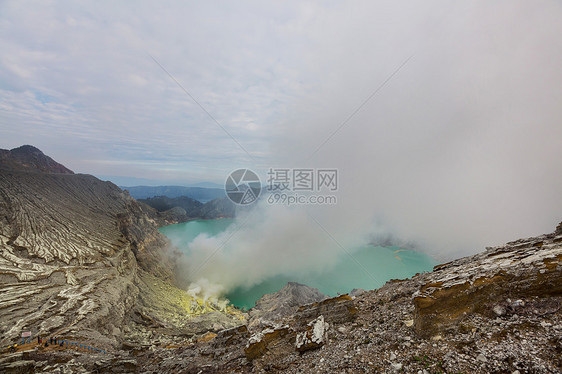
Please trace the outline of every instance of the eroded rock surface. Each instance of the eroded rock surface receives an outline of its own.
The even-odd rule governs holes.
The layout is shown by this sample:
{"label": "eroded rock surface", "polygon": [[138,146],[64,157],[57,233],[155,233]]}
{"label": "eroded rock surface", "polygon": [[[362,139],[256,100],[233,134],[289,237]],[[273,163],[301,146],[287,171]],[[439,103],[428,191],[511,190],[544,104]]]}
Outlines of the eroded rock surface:
{"label": "eroded rock surface", "polygon": [[23,156],[13,157],[14,151],[2,151],[0,166],[0,339],[3,344],[15,342],[22,332],[30,330],[34,336],[60,336],[97,346],[118,347],[122,344],[142,344],[190,336],[218,325],[221,329],[242,323],[243,315],[231,309],[232,313],[220,307],[198,302],[177,287],[182,284],[175,275],[176,258],[180,254],[172,250],[166,238],[159,233],[153,221],[144,214],[139,204],[126,193],[110,182],[103,182],[92,176],[73,173],[32,147]]}
{"label": "eroded rock surface", "polygon": [[296,319],[300,325],[306,325],[312,320],[322,316],[328,323],[335,324],[340,324],[353,321],[357,314],[357,310],[354,304],[352,297],[346,294],[334,298],[330,298],[316,303],[299,307],[295,315]]}
{"label": "eroded rock surface", "polygon": [[[554,234],[519,241],[439,267],[434,272],[419,274],[410,279],[389,281],[380,289],[363,292],[352,297],[346,295],[299,307],[295,313],[284,317],[261,330],[245,343],[245,357],[240,358],[240,346],[236,344],[223,348],[234,357],[231,361],[205,355],[205,342],[174,350],[156,349],[142,357],[142,361],[148,363],[142,372],[153,373],[173,367],[150,364],[156,360],[174,360],[173,369],[181,372],[234,373],[274,372],[279,373],[438,373],[559,373],[562,369],[562,298],[550,277],[536,276],[532,274],[546,274],[549,265],[554,270],[552,258],[557,252],[560,229]],[[466,304],[476,304],[463,317],[433,330],[434,334],[416,330],[420,316],[418,307],[414,300],[428,289],[427,285],[443,278],[446,268],[450,269],[451,280],[473,274],[493,274],[500,270],[489,264],[489,259],[499,256],[506,248],[504,262],[520,270],[518,284],[524,285],[524,275],[533,275],[530,288],[521,287],[505,288],[503,282],[498,283],[497,297],[484,302],[477,297],[464,299]],[[331,321],[319,348],[300,352],[296,350],[297,337],[307,331],[321,315],[325,321]],[[509,253],[516,246],[513,261],[508,261]],[[543,240],[542,248],[534,244]]]}
{"label": "eroded rock surface", "polygon": [[498,304],[509,298],[516,300],[525,297],[537,297],[541,298],[562,295],[562,233],[558,232],[533,238],[514,241],[501,246],[487,248],[485,252],[435,267],[428,280],[415,295],[414,300],[416,308],[415,326],[418,333],[427,336],[435,335],[451,326],[457,326],[468,314],[479,313],[492,317],[505,314],[504,307]]}

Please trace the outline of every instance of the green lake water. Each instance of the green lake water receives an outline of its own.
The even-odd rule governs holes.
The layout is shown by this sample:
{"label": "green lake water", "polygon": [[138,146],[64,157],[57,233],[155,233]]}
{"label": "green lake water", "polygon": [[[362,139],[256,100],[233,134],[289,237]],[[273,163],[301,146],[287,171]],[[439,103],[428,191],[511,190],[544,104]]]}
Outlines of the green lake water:
{"label": "green lake water", "polygon": [[[342,252],[338,262],[333,268],[321,273],[282,275],[275,276],[257,285],[247,288],[238,288],[226,295],[233,305],[248,309],[254,306],[256,301],[265,294],[277,291],[290,281],[302,283],[319,289],[322,293],[333,296],[350,292],[353,288],[362,288],[366,290],[378,288],[391,279],[401,279],[410,277],[418,272],[431,271],[436,262],[429,256],[417,251],[402,249],[395,247],[378,247],[367,245],[351,251],[352,257]],[[189,256],[187,249],[189,243],[200,233],[205,233],[211,236],[221,233],[235,220],[232,219],[217,219],[213,220],[197,220],[163,227],[159,230],[169,238],[175,246],[183,250]]]}

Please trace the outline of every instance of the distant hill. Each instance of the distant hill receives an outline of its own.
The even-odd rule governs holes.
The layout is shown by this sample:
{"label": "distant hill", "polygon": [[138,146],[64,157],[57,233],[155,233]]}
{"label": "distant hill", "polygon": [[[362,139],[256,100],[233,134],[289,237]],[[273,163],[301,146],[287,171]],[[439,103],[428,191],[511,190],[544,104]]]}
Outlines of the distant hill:
{"label": "distant hill", "polygon": [[170,198],[166,196],[157,196],[144,199],[139,199],[137,200],[148,205],[153,208],[159,212],[163,212],[169,210],[173,208],[179,207],[183,209],[187,217],[199,217],[201,207],[203,206],[203,203],[191,198],[186,196],[182,196],[174,198]]}
{"label": "distant hill", "polygon": [[236,206],[227,197],[223,197],[208,202],[202,205],[200,209],[200,213],[201,217],[206,218],[231,218],[235,216],[236,212]]}
{"label": "distant hill", "polygon": [[174,198],[182,196],[185,196],[203,203],[210,201],[217,198],[221,198],[225,197],[224,189],[220,188],[191,187],[179,186],[136,186],[130,187],[120,186],[121,188],[129,191],[130,195],[136,199],[145,199],[157,196],[165,196],[169,198]]}
{"label": "distant hill", "polygon": [[201,182],[193,184],[192,184],[187,187],[196,187],[209,188],[213,188],[224,189],[224,184],[219,184],[211,182]]}
{"label": "distant hill", "polygon": [[139,203],[143,206],[143,210],[160,226],[197,219],[232,218],[235,214],[235,207],[233,203],[225,197],[214,199],[204,204],[194,199],[184,196],[174,198],[170,198],[166,196],[157,196],[145,199],[138,199]]}

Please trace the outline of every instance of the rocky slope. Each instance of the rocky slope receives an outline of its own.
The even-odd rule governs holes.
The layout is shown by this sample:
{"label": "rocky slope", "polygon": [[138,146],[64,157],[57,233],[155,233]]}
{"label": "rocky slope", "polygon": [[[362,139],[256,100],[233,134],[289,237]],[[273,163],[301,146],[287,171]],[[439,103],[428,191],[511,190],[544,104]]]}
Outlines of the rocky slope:
{"label": "rocky slope", "polygon": [[309,373],[559,373],[562,369],[562,294],[559,287],[562,282],[562,223],[553,234],[512,242],[500,247],[489,248],[486,252],[437,266],[433,272],[416,275],[410,279],[390,281],[380,289],[326,299],[298,307],[293,307],[293,302],[322,296],[305,286],[290,284],[278,293],[265,296],[258,304],[257,311],[274,317],[273,322],[253,315],[265,323],[243,324],[216,332],[201,333],[174,345],[153,342],[148,346],[133,346],[103,355],[64,351],[53,353],[40,349],[27,353],[16,353],[7,357],[10,367],[24,367],[31,372],[55,371],[66,372],[209,373],[259,373],[264,372]]}
{"label": "rocky slope", "polygon": [[256,324],[248,329],[231,330],[222,334],[236,336],[227,341],[220,335],[207,342],[195,342],[176,349],[156,349],[134,358],[142,365],[142,373],[156,373],[160,371],[213,373],[232,372],[339,373],[558,373],[562,371],[562,233],[562,223],[554,233],[508,243],[504,246],[489,248],[486,252],[438,266],[430,273],[419,274],[410,279],[390,281],[380,289],[361,293],[357,297],[343,296],[300,307],[297,311],[266,326]]}
{"label": "rocky slope", "polygon": [[166,196],[156,196],[150,198],[137,200],[153,208],[159,212],[165,212],[169,210],[177,207],[182,209],[184,214],[186,218],[190,218],[197,217],[199,210],[203,204],[198,201],[185,196],[178,197],[174,198],[170,198]]}
{"label": "rocky slope", "polygon": [[548,299],[562,295],[562,280],[560,270],[562,255],[562,237],[559,226],[554,233],[533,238],[517,240],[498,247],[489,247],[485,252],[435,267],[428,280],[413,297],[416,308],[416,330],[420,335],[431,336],[455,327],[468,315],[479,314],[491,317],[504,315],[510,306],[505,299]]}
{"label": "rocky slope", "polygon": [[[182,285],[175,271],[177,253],[170,249],[167,239],[158,232],[155,224],[142,210],[138,203],[125,192],[109,182],[103,182],[92,176],[73,173],[35,149],[26,148],[29,152],[3,157],[0,163],[0,338],[2,344],[16,342],[22,331],[31,331],[33,335],[51,336],[56,335],[93,345],[113,349],[128,344],[144,344],[149,340],[170,341],[218,326],[224,327],[238,324],[243,315],[220,306],[199,301],[190,297],[178,287]],[[14,150],[1,153],[12,155]]]}
{"label": "rocky slope", "polygon": [[218,198],[210,201],[204,204],[200,209],[200,216],[206,218],[214,219],[215,218],[231,218],[235,216],[238,210],[243,210],[243,207],[238,207],[233,204],[228,198],[224,197],[225,198]]}

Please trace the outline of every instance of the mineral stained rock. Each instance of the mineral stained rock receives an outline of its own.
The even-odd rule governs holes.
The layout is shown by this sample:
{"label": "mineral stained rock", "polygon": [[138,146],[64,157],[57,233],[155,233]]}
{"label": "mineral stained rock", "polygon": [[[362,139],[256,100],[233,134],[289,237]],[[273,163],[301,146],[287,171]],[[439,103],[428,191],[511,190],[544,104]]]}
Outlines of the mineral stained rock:
{"label": "mineral stained rock", "polygon": [[296,350],[300,352],[308,351],[309,350],[319,348],[324,344],[325,340],[325,334],[328,329],[329,325],[324,321],[324,317],[322,315],[317,318],[309,323],[304,331],[296,335]]}
{"label": "mineral stained rock", "polygon": [[[561,243],[562,225],[558,225],[556,233],[518,241],[437,267],[434,272],[418,274],[410,279],[389,281],[379,289],[362,292],[354,297],[345,295],[298,307],[296,311],[269,322],[265,328],[254,327],[251,338],[241,336],[231,344],[224,344],[219,340],[171,350],[159,349],[148,351],[139,360],[146,373],[172,372],[247,373],[265,372],[280,373],[448,373],[559,373],[562,369],[562,298],[557,287],[561,284],[549,272],[560,271],[558,253]],[[438,280],[454,285],[471,279],[471,274],[493,278],[496,273],[503,270],[515,280],[512,287],[500,280],[492,298],[478,298],[478,292],[490,293],[490,283],[473,284],[470,293],[474,298],[466,297],[462,306],[466,311],[448,321],[446,316],[434,316],[418,306],[416,298],[437,296],[430,293]],[[329,326],[318,349],[296,351],[297,342],[312,341],[313,326],[319,326],[320,315]],[[448,300],[435,297],[435,303],[440,306]],[[497,257],[503,257],[500,267],[495,261]]]}
{"label": "mineral stained rock", "polygon": [[[260,359],[260,363],[266,366],[267,360],[273,361],[297,351],[302,352],[317,348],[323,345],[325,341],[325,334],[329,326],[326,319],[335,324],[340,324],[352,321],[357,313],[352,298],[347,295],[328,299],[315,303],[300,306],[297,313],[283,317],[281,321],[287,324],[275,324],[252,335],[248,341],[245,351],[248,360]],[[280,295],[286,294],[287,289],[293,289],[297,287],[304,291],[303,285],[290,284],[282,289]],[[323,297],[313,292],[318,298]],[[324,312],[326,316],[318,314]],[[272,299],[268,296],[267,300]]]}
{"label": "mineral stained rock", "polygon": [[268,328],[259,333],[252,335],[249,340],[245,350],[245,353],[248,360],[252,360],[263,357],[265,354],[270,359],[277,356],[281,356],[293,350],[295,335],[294,331],[287,326],[284,326],[276,328]]}
{"label": "mineral stained rock", "polygon": [[322,315],[326,322],[333,324],[340,324],[353,321],[357,314],[357,310],[353,302],[352,297],[346,294],[337,297],[331,298],[312,304],[299,307],[295,315],[296,319],[301,326],[307,325],[310,321],[315,319]]}
{"label": "mineral stained rock", "polygon": [[562,233],[556,232],[550,234],[528,239],[517,240],[498,247],[489,247],[485,252],[472,256],[463,258],[435,267],[428,280],[414,296],[414,303],[416,307],[415,322],[416,331],[421,335],[428,336],[436,335],[449,327],[458,325],[468,314],[479,313],[492,317],[496,315],[501,316],[505,314],[505,306],[497,304],[508,298],[562,296]]}

